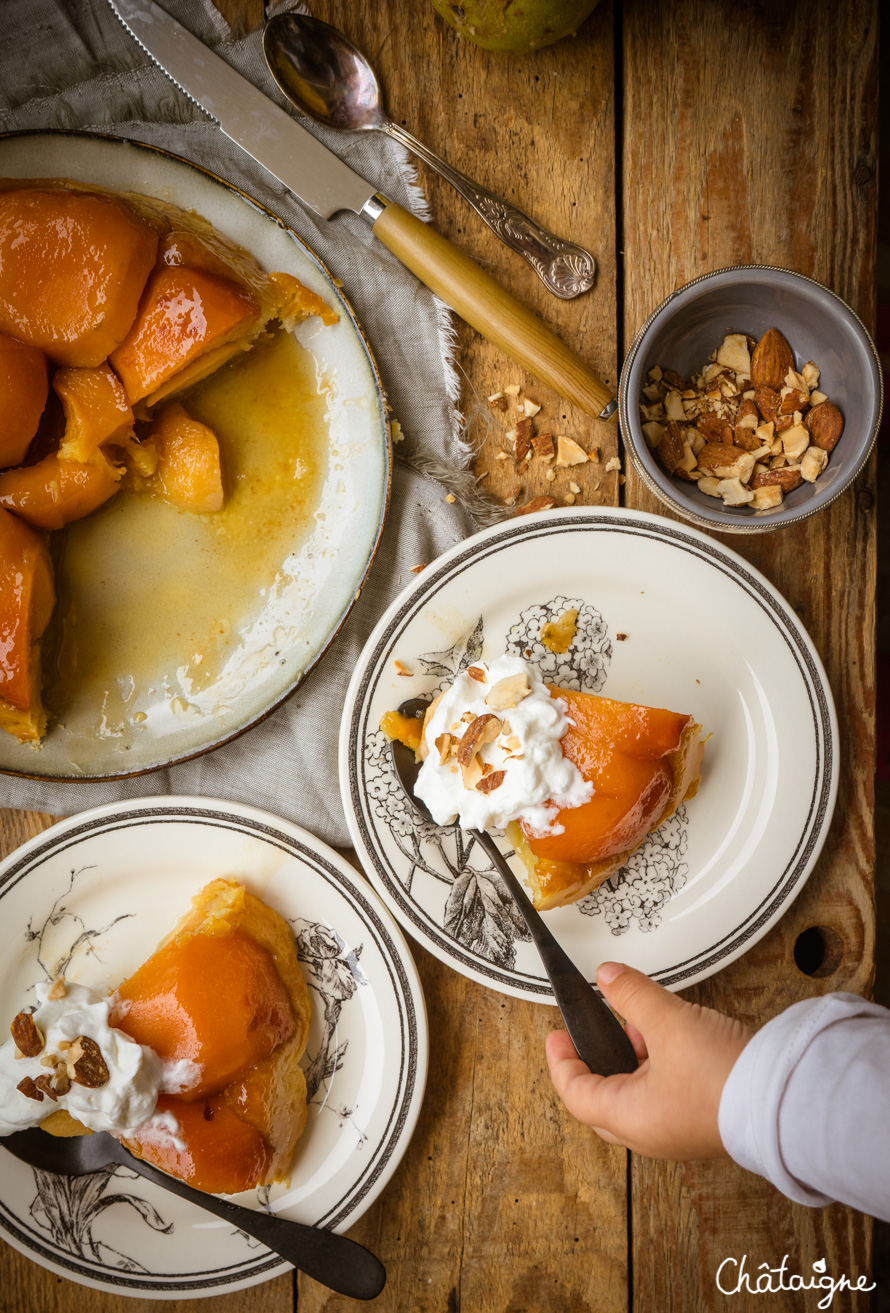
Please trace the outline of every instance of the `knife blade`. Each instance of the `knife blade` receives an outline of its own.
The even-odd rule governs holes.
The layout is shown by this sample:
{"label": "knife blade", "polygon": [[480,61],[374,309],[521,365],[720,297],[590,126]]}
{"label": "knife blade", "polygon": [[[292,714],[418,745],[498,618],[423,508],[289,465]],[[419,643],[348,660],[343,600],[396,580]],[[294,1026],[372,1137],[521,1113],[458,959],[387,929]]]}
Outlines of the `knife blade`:
{"label": "knife blade", "polygon": [[376,190],[254,85],[151,0],[110,0],[113,10],[141,46],[182,91],[217,122],[225,135],[264,167],[314,211],[326,219],[342,208],[359,213]]}
{"label": "knife blade", "polygon": [[327,220],[339,210],[352,210],[370,223],[375,236],[410,270],[474,328],[524,368],[594,417],[615,421],[618,406],[611,390],[535,315],[511,296],[495,279],[432,228],[378,192],[273,101],[152,0],[109,0],[112,10],[146,52],[188,97],[213,118],[227,137],[259,163],[300,200]]}

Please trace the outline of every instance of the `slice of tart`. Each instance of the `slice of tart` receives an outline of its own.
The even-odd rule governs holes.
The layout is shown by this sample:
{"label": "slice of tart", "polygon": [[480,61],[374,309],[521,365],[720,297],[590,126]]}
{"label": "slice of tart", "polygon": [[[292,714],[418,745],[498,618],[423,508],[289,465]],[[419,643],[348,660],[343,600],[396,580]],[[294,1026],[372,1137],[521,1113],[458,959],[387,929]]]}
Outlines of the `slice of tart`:
{"label": "slice of tart", "polygon": [[413,789],[438,823],[480,830],[503,829],[524,865],[535,908],[546,910],[577,901],[623,866],[632,852],[698,789],[703,753],[700,728],[691,716],[546,685],[535,670],[519,657],[508,655],[468,667],[428,706],[422,723],[392,711],[380,720],[383,733],[413,749],[422,766]]}
{"label": "slice of tart", "polygon": [[536,834],[526,823],[510,823],[507,833],[525,867],[535,908],[545,910],[569,904],[591,892],[625,864],[632,852],[686,800],[694,797],[699,785],[704,748],[699,727],[689,715],[606,699],[592,694],[551,687],[550,693],[568,703],[569,728],[561,740],[562,752],[594,787],[591,798],[577,807],[558,810],[552,827],[558,833]]}
{"label": "slice of tart", "polygon": [[236,881],[215,880],[195,897],[192,909],[154,953],[115,993],[114,1024],[182,1072],[179,1091],[160,1095],[157,1111],[174,1117],[178,1127],[171,1136],[159,1136],[152,1126],[124,1141],[135,1155],[205,1191],[230,1194],[284,1178],[307,1118],[305,1077],[299,1064],[307,1043],[311,1013],[308,992],[300,970],[294,938],[285,920]]}

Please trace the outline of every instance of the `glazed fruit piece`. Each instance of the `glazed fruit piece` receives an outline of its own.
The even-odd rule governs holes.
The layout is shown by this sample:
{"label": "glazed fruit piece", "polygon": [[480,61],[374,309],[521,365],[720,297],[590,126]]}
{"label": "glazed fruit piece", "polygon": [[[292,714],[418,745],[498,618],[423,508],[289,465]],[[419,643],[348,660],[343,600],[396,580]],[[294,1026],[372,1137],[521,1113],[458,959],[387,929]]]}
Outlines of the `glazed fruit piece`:
{"label": "glazed fruit piece", "polygon": [[149,396],[195,359],[236,339],[244,339],[260,319],[260,307],[253,295],[230,280],[190,268],[161,266],[151,276],[136,319],[121,346],[110,355],[110,362],[123,384],[128,399],[131,404]]}
{"label": "glazed fruit piece", "polygon": [[148,490],[172,504],[194,513],[214,512],[222,508],[224,499],[218,442],[212,431],[205,425],[191,418],[181,404],[172,402],[162,410],[144,442],[145,449],[156,454],[157,462],[155,474],[146,483]]}
{"label": "glazed fruit piece", "polygon": [[51,385],[62,403],[66,422],[64,436],[58,452],[60,459],[86,463],[103,443],[123,438],[132,429],[133,415],[121,382],[106,363],[93,368],[64,368],[56,371]]}
{"label": "glazed fruit piece", "polygon": [[508,828],[508,836],[526,867],[535,905],[540,911],[577,901],[619,869],[645,838],[668,818],[682,801],[695,795],[699,783],[702,757],[701,729],[690,716],[611,700],[558,687],[549,691],[567,703],[570,726],[560,742],[564,754],[595,787],[591,800],[578,807],[559,811],[556,820],[563,832],[539,837],[515,823]]}
{"label": "glazed fruit piece", "polygon": [[143,288],[156,258],[157,230],[120,199],[113,196],[57,187],[22,187],[0,192],[0,329],[44,351],[57,364],[72,366],[98,366],[125,338],[135,318]]}
{"label": "glazed fruit piece", "polygon": [[122,471],[107,462],[87,463],[60,460],[54,453],[37,464],[0,472],[0,505],[38,529],[56,530],[93,512],[117,492]]}
{"label": "glazed fruit piece", "polygon": [[185,1062],[190,1075],[179,1095],[163,1095],[158,1108],[172,1112],[181,1126],[176,1135],[187,1147],[178,1151],[171,1140],[135,1136],[126,1143],[134,1153],[201,1189],[229,1194],[280,1178],[287,1170],[306,1119],[306,1085],[299,1063],[308,1039],[310,1005],[289,926],[280,916],[234,881],[214,880],[193,901],[193,909],[141,968],[118,988],[114,1022],[139,1042],[153,1046],[165,1059]]}
{"label": "glazed fruit piece", "polygon": [[7,511],[0,508],[0,727],[22,742],[35,742],[45,731],[45,719],[40,696],[40,641],[55,604],[52,563],[43,537]]}
{"label": "glazed fruit piece", "polygon": [[38,428],[48,395],[48,381],[46,360],[41,350],[0,333],[0,469],[21,464]]}

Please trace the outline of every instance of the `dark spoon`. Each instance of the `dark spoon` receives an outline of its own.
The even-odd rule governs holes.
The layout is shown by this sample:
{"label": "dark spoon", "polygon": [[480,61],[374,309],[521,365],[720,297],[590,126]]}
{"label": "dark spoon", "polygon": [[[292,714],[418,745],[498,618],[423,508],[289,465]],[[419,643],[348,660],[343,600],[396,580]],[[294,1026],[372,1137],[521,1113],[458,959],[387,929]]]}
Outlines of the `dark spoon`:
{"label": "dark spoon", "polygon": [[91,1173],[111,1163],[122,1164],[161,1187],[218,1216],[253,1237],[313,1279],[339,1293],[355,1299],[373,1299],[384,1289],[386,1270],[378,1258],[362,1246],[344,1236],[237,1205],[225,1199],[195,1189],[131,1155],[112,1135],[105,1133],[60,1138],[35,1127],[0,1138],[0,1144],[19,1159],[40,1170],[63,1176],[77,1177]]}
{"label": "dark spoon", "polygon": [[[541,958],[567,1031],[580,1058],[597,1074],[608,1075],[637,1070],[638,1060],[624,1029],[605,1003],[552,935],[492,838],[484,832],[473,829],[468,832],[492,861],[522,914]],[[420,766],[412,750],[395,741],[391,747],[395,772],[411,805],[423,819],[435,824],[427,808],[413,792]],[[417,698],[404,702],[399,709],[401,714],[418,719],[423,717],[429,704],[429,699]]]}

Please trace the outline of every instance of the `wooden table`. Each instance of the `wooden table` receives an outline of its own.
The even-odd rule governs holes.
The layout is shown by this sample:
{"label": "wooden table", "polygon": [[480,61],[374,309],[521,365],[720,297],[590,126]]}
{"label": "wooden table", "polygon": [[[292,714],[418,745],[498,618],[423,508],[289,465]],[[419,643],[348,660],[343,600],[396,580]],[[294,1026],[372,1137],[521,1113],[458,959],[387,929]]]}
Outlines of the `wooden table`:
{"label": "wooden table", "polygon": [[[873,0],[730,2],[604,0],[577,35],[528,59],[501,58],[460,42],[423,0],[311,0],[313,12],[345,30],[374,59],[391,113],[460,168],[594,250],[600,266],[595,290],[573,303],[558,303],[437,176],[421,171],[438,227],[530,305],[614,386],[624,349],[653,307],[670,291],[700,273],[734,263],[763,262],[789,266],[826,282],[874,324],[877,4]],[[789,1272],[807,1272],[820,1257],[834,1275],[870,1272],[870,1220],[840,1206],[808,1212],[728,1162],[671,1164],[643,1160],[605,1144],[569,1118],[552,1094],[542,1046],[555,1012],[488,992],[416,948],[433,1037],[426,1099],[414,1139],[384,1195],[350,1232],[382,1256],[390,1273],[380,1313],[527,1313],[812,1310],[817,1294],[723,1297],[715,1286],[716,1269],[726,1256],[776,1266],[787,1253]],[[753,541],[727,540],[775,583],[799,613],[826,664],[842,724],[841,792],[828,844],[805,890],[773,931],[740,960],[686,995],[758,1024],[795,1000],[832,989],[869,992],[873,976],[874,467],[869,465],[854,488],[813,521]],[[460,327],[460,358],[472,430],[479,400],[512,380],[524,382],[563,430],[600,449],[601,462],[584,467],[579,501],[665,512],[628,472],[626,484],[604,466],[617,449],[617,429],[588,420],[527,380],[473,332]],[[0,1255],[0,1308],[18,1313],[130,1313],[141,1305],[62,1282],[4,1246]],[[349,1304],[307,1280],[285,1276],[258,1288],[204,1301],[206,1313],[331,1313]],[[515,480],[511,463],[494,459],[499,440],[488,434],[476,466],[494,493],[508,500],[567,490],[536,473]],[[795,965],[795,942],[810,927],[822,927],[827,950],[815,977]],[[6,813],[2,833],[4,853],[50,822],[50,817]],[[225,14],[252,26],[262,20],[262,0],[218,0]],[[832,1308],[866,1310],[868,1296],[841,1294]]]}

